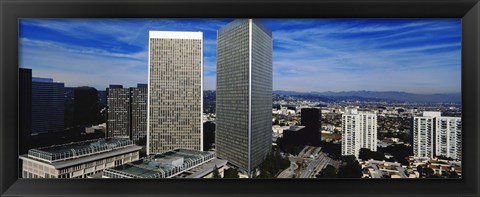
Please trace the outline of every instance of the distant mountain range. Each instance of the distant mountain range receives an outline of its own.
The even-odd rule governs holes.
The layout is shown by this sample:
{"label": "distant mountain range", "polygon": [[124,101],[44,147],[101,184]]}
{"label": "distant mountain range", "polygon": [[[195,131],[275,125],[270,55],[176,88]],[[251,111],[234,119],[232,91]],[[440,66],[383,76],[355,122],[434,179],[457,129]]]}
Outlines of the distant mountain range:
{"label": "distant mountain range", "polygon": [[371,100],[381,101],[382,100],[386,101],[407,102],[430,103],[461,103],[461,93],[455,93],[433,94],[417,94],[404,92],[394,91],[367,91],[363,90],[359,91],[353,91],[331,92],[332,91],[324,92],[302,92],[288,91],[277,90],[273,91],[274,94],[296,96],[305,96],[324,97],[329,99],[340,100],[362,99]]}

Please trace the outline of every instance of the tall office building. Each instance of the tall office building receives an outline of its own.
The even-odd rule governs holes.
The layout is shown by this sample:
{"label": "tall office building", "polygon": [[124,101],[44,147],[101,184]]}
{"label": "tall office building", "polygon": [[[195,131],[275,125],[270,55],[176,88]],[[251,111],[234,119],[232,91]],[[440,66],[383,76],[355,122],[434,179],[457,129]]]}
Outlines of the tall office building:
{"label": "tall office building", "polygon": [[437,156],[441,156],[461,160],[462,143],[461,124],[461,117],[442,117],[440,112],[434,112],[424,111],[423,116],[413,117],[413,146],[414,156],[419,157],[425,157],[432,158]]}
{"label": "tall office building", "polygon": [[146,137],[147,129],[147,84],[138,84],[137,87],[125,88],[120,85],[110,85],[107,89],[107,137],[125,138],[130,139],[137,143],[141,139]]}
{"label": "tall office building", "polygon": [[130,87],[130,106],[131,114],[130,119],[131,135],[131,139],[135,142],[139,142],[142,138],[146,138],[147,130],[147,114],[148,86],[147,84],[137,84],[137,87]]}
{"label": "tall office building", "polygon": [[25,154],[28,152],[30,143],[29,142],[31,132],[32,128],[32,70],[28,69],[20,68],[19,71],[19,125],[18,123],[19,129],[19,136],[22,140],[19,140],[19,154]]}
{"label": "tall office building", "polygon": [[272,102],[272,31],[256,19],[237,19],[218,30],[217,35],[217,62],[216,133],[215,146],[216,144],[217,157],[228,160],[232,164],[249,174],[264,161],[265,157],[271,149],[272,139],[272,116],[271,112]]}
{"label": "tall office building", "polygon": [[347,108],[345,112],[342,116],[342,127],[343,131],[342,136],[342,142],[341,149],[342,155],[353,155],[358,158],[359,156],[359,152],[361,148],[366,148],[372,151],[377,151],[377,117],[375,112],[359,111],[353,108]]}
{"label": "tall office building", "polygon": [[176,149],[185,149],[202,150],[203,138],[202,116],[203,88],[203,32],[149,31],[149,38],[148,104],[147,119],[147,154],[153,154],[162,153]]}
{"label": "tall office building", "polygon": [[85,87],[79,87],[75,88],[74,93],[74,121],[76,125],[89,126],[97,123],[96,120],[97,112],[98,108],[97,104],[98,100],[97,90],[93,87],[89,87],[83,86]]}
{"label": "tall office building", "polygon": [[50,78],[39,78],[33,77],[31,86],[32,90],[31,96],[32,100],[32,127],[31,134],[47,133],[54,132],[60,132],[64,130],[64,83],[55,82]]}
{"label": "tall office building", "polygon": [[130,88],[124,88],[120,85],[110,85],[107,89],[107,136],[110,137],[125,138],[130,139],[131,134],[130,133]]}
{"label": "tall office building", "polygon": [[305,136],[307,139],[308,145],[319,146],[321,141],[321,110],[316,108],[302,108],[301,111],[301,125],[305,126],[306,136]]}

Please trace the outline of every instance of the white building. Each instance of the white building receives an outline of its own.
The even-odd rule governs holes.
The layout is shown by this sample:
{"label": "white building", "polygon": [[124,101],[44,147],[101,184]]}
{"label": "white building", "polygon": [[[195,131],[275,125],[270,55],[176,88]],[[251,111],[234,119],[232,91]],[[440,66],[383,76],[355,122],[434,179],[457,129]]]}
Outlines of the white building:
{"label": "white building", "polygon": [[461,117],[442,117],[440,112],[433,112],[425,111],[422,116],[414,117],[413,126],[413,148],[415,157],[425,157],[432,158],[438,156],[442,156],[451,158],[461,160],[461,141]]}
{"label": "white building", "polygon": [[124,163],[135,161],[139,159],[139,152],[142,147],[134,145],[131,140],[120,138],[106,138],[72,143],[34,149],[29,150],[28,154],[19,156],[22,162],[22,178],[87,178],[94,174],[100,173],[105,169],[121,165]]}
{"label": "white building", "polygon": [[359,111],[357,109],[347,108],[342,116],[342,127],[343,131],[342,136],[342,155],[353,155],[358,158],[360,149],[365,148],[375,151],[377,150],[377,116],[375,112]]}
{"label": "white building", "polygon": [[203,139],[202,135],[203,131],[202,120],[203,96],[203,32],[149,31],[148,87],[147,136],[147,154],[163,153],[171,150],[183,148],[183,149],[202,150]]}

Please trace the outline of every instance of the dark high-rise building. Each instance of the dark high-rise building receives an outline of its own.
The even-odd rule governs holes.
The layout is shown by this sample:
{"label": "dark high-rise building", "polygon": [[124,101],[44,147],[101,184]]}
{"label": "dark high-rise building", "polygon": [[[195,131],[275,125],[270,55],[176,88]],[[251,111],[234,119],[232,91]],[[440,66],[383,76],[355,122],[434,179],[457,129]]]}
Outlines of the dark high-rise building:
{"label": "dark high-rise building", "polygon": [[110,137],[125,138],[130,139],[130,88],[124,88],[120,85],[110,85],[107,89],[107,136]]}
{"label": "dark high-rise building", "polygon": [[21,138],[19,141],[19,154],[27,154],[29,147],[29,141],[32,128],[32,70],[28,69],[20,68],[19,71],[19,133],[19,137]]}
{"label": "dark high-rise building", "polygon": [[98,100],[97,95],[97,91],[94,87],[89,87],[83,86],[85,87],[77,87],[74,92],[74,121],[77,126],[82,125],[87,125],[85,126],[96,124],[97,106],[97,102]]}
{"label": "dark high-rise building", "polygon": [[127,138],[137,142],[141,139],[146,137],[147,117],[147,99],[148,97],[146,84],[138,84],[137,87],[125,88],[120,85],[110,85],[107,89],[107,135],[110,137]]}
{"label": "dark high-rise building", "polygon": [[237,19],[218,30],[217,41],[217,66],[216,137],[215,141],[217,156],[238,167],[249,174],[262,163],[271,149],[272,139],[272,115],[271,111],[272,103],[272,31],[256,19]]}
{"label": "dark high-rise building", "polygon": [[147,113],[148,89],[147,84],[138,84],[137,87],[130,88],[131,102],[131,123],[130,121],[131,129],[131,139],[135,142],[137,142],[143,138],[146,138],[147,130]]}
{"label": "dark high-rise building", "polygon": [[32,129],[31,134],[49,133],[56,132],[60,132],[64,130],[64,83],[55,82],[50,78],[40,78],[32,77]]}
{"label": "dark high-rise building", "polygon": [[305,132],[304,130],[306,140],[308,144],[305,145],[311,145],[316,146],[320,145],[321,139],[321,110],[320,110],[316,108],[304,108],[302,109],[301,110],[301,125],[306,127],[305,128]]}

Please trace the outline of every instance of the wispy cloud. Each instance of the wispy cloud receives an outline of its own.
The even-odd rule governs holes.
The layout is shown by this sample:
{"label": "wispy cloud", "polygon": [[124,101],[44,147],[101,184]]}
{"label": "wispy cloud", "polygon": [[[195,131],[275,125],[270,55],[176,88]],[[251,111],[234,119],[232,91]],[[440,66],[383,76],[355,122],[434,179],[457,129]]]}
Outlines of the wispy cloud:
{"label": "wispy cloud", "polygon": [[[460,70],[461,30],[460,20],[454,19],[262,19],[265,24],[272,29],[274,42],[273,67],[274,89],[302,91],[384,90],[391,90],[424,93],[460,92]],[[59,81],[65,81],[67,86],[86,85],[103,88],[112,83],[130,85],[147,82],[148,30],[202,31],[204,35],[204,89],[215,89],[216,67],[216,30],[228,23],[231,19],[81,19],[28,19],[20,21],[20,58],[21,66],[33,68],[34,75],[53,78]]]}

